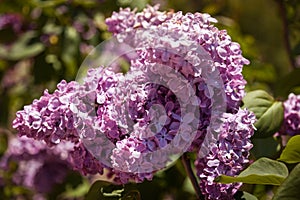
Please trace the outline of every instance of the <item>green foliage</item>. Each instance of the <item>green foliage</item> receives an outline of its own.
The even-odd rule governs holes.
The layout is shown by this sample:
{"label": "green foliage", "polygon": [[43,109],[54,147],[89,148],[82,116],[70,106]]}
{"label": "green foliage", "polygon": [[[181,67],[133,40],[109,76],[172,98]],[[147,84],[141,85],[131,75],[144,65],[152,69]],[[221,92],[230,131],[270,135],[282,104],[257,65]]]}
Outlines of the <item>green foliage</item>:
{"label": "green foliage", "polygon": [[244,191],[242,192],[243,191],[238,191],[235,195],[235,200],[257,200],[259,199],[255,196],[249,193]]}
{"label": "green foliage", "polygon": [[7,148],[8,144],[8,136],[2,132],[4,132],[4,131],[0,129],[0,159],[5,152]]}
{"label": "green foliage", "polygon": [[[78,56],[79,52],[78,51],[80,43],[80,39],[79,35],[73,27],[69,26],[64,29],[64,41],[63,39],[61,58],[65,66],[65,74],[71,78],[76,76],[78,66],[76,66],[80,63],[76,61],[79,55]],[[71,45],[68,44],[73,44]]]}
{"label": "green foliage", "polygon": [[266,92],[262,90],[258,90],[247,93],[248,94],[243,98],[244,105],[243,107],[247,108],[254,113],[257,119],[255,126],[257,129],[254,137],[262,138],[264,137],[268,137],[272,135],[276,132],[278,131],[281,126],[283,119],[283,107],[282,102],[275,101],[272,96],[271,96]]}
{"label": "green foliage", "polygon": [[266,138],[252,138],[251,141],[252,141],[253,147],[250,151],[252,155],[253,155],[255,159],[258,159],[262,157],[275,158],[279,150],[280,144],[276,141],[274,137],[268,137]]}
{"label": "green foliage", "polygon": [[138,8],[138,10],[142,10],[149,2],[149,0],[117,0],[117,3],[122,7],[127,7],[125,6],[129,7],[128,6],[132,8]]}
{"label": "green foliage", "polygon": [[275,86],[275,94],[278,96],[283,97],[287,97],[289,93],[294,92],[294,89],[298,86],[300,85],[300,78],[299,80],[300,74],[300,69],[295,69],[280,79]]}
{"label": "green foliage", "polygon": [[298,164],[292,171],[285,181],[284,182],[278,189],[275,195],[274,196],[273,200],[298,200],[300,195],[299,184],[300,186],[300,164]]}
{"label": "green foliage", "polygon": [[219,176],[215,181],[217,182],[224,183],[228,183],[239,182],[251,184],[255,184],[276,185],[280,185],[285,179],[288,175],[288,169],[283,163],[266,158],[260,158],[249,166],[248,168],[243,171],[237,176],[235,177],[223,175]]}
{"label": "green foliage", "polygon": [[246,200],[258,200],[257,197],[256,197],[253,195],[249,193],[245,192],[243,192],[243,195],[241,199]]}
{"label": "green foliage", "polygon": [[300,163],[300,135],[298,135],[290,138],[285,148],[281,154],[279,159],[278,160],[289,164]]}
{"label": "green foliage", "polygon": [[4,45],[0,45],[0,58],[5,58],[9,60],[13,60],[14,61],[29,58],[35,56],[42,52],[44,48],[43,44],[37,42],[33,44],[30,44],[30,42],[35,36],[36,38],[36,33],[33,31],[31,31],[26,33],[22,36],[10,47],[8,47]]}
{"label": "green foliage", "polygon": [[141,199],[140,194],[138,190],[130,190],[126,189],[122,186],[114,185],[108,182],[104,181],[97,181],[95,182],[94,182],[90,189],[85,198],[85,200],[139,200]]}

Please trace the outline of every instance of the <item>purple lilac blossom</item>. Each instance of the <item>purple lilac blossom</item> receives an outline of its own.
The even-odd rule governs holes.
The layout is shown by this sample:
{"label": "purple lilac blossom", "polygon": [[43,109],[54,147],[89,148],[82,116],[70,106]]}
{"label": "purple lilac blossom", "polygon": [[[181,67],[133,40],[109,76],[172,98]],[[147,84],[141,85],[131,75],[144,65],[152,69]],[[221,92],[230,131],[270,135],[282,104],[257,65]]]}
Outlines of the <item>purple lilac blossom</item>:
{"label": "purple lilac blossom", "polygon": [[[18,111],[16,119],[13,122],[13,127],[17,129],[20,136],[26,135],[27,137],[46,142],[48,146],[56,146],[63,142],[67,141],[73,143],[73,148],[69,150],[67,154],[71,154],[69,160],[73,168],[85,175],[90,174],[102,173],[103,168],[99,163],[82,145],[80,140],[79,130],[85,127],[80,127],[81,123],[74,117],[78,116],[72,111],[71,107],[75,107],[78,99],[79,85],[77,82],[72,82],[68,83],[65,81],[61,81],[58,85],[56,90],[53,94],[49,94],[47,90],[45,90],[44,95],[38,100],[34,100],[31,105],[24,106],[24,110]],[[80,134],[85,134],[82,131]]]}
{"label": "purple lilac blossom", "polygon": [[34,138],[38,140],[42,140],[46,142],[49,146],[60,143],[61,140],[71,141],[76,142],[78,139],[78,134],[74,122],[74,114],[70,111],[71,100],[77,92],[78,88],[78,83],[74,82],[67,83],[66,81],[61,81],[57,86],[57,90],[55,90],[53,94],[49,94],[48,90],[44,90],[44,95],[38,100],[34,100],[32,104],[27,106],[24,106],[24,110],[19,111],[16,113],[17,117],[13,122],[13,128],[17,128],[19,135],[26,135],[27,137]]}
{"label": "purple lilac blossom", "polygon": [[[150,28],[164,27],[170,31],[176,33],[182,31],[193,41],[204,48],[210,55],[214,62],[214,64],[219,70],[224,83],[224,87],[227,97],[227,106],[230,111],[236,111],[241,102],[241,100],[245,94],[244,89],[246,82],[241,73],[243,65],[249,64],[249,61],[242,57],[239,43],[232,42],[232,40],[225,30],[219,30],[210,23],[213,22],[218,22],[208,14],[194,13],[196,14],[188,13],[184,15],[180,12],[175,13],[171,12],[158,12],[159,6],[157,5],[153,7],[149,6],[139,13],[134,10],[132,11],[128,8],[124,9],[120,9],[119,13],[114,12],[110,18],[106,19],[106,23],[108,26],[108,30],[114,34],[121,41],[125,39],[127,34],[132,35],[137,30],[146,30]],[[162,54],[156,58],[164,62],[165,55]],[[174,62],[172,58],[167,58],[169,62]]]}
{"label": "purple lilac blossom", "polygon": [[13,183],[22,186],[26,187],[35,191],[35,192],[43,194],[51,192],[52,188],[57,184],[62,183],[67,174],[71,167],[68,161],[69,153],[68,153],[73,147],[72,143],[65,142],[58,145],[52,148],[48,147],[45,142],[35,140],[25,136],[20,137],[14,137],[9,140],[9,144],[8,148],[6,152],[0,161],[0,168],[3,170],[7,170],[11,161],[16,162],[18,165],[16,172],[14,172],[12,179]]}
{"label": "purple lilac blossom", "polygon": [[[109,31],[113,33],[120,42],[124,42],[134,46],[144,48],[137,51],[139,58],[131,61],[131,68],[141,69],[148,63],[157,63],[166,65],[176,70],[179,70],[182,75],[193,84],[196,89],[196,93],[201,103],[199,131],[194,140],[190,150],[196,149],[201,145],[206,134],[206,130],[211,121],[211,107],[213,99],[210,95],[207,88],[208,80],[199,76],[199,71],[195,70],[195,64],[200,55],[184,49],[194,49],[184,42],[191,41],[195,44],[203,48],[213,61],[213,66],[219,70],[219,75],[223,81],[223,86],[227,101],[227,110],[232,113],[237,111],[242,99],[245,94],[244,89],[246,82],[241,74],[243,65],[250,62],[242,57],[240,47],[238,43],[232,42],[230,37],[225,30],[219,30],[210,23],[217,21],[207,14],[196,13],[194,14],[188,13],[184,16],[181,11],[176,13],[170,12],[162,12],[158,11],[159,5],[153,7],[149,6],[139,13],[134,10],[126,9],[120,9],[120,13],[114,12],[111,18],[106,19]],[[140,36],[148,32],[146,37]],[[137,38],[133,42],[133,38]],[[209,79],[214,81],[214,78]]]}
{"label": "purple lilac blossom", "polygon": [[[43,96],[17,113],[17,117],[13,123],[13,127],[17,129],[20,135],[25,135],[31,138],[44,141],[50,146],[56,146],[65,141],[73,142],[74,146],[70,153],[71,166],[83,174],[103,173],[103,168],[107,168],[116,183],[124,184],[131,180],[138,182],[151,179],[158,166],[165,167],[164,162],[168,160],[168,155],[158,155],[155,159],[151,158],[140,159],[143,153],[153,152],[168,145],[172,140],[176,139],[175,144],[180,147],[188,141],[192,142],[195,137],[191,136],[196,126],[196,138],[193,145],[194,149],[199,148],[206,134],[206,129],[210,123],[212,105],[216,102],[210,89],[225,89],[227,100],[228,110],[238,112],[238,106],[243,95],[245,82],[241,74],[242,65],[248,62],[242,57],[238,44],[233,43],[225,31],[220,31],[211,24],[216,21],[207,14],[187,14],[158,11],[158,6],[153,7],[149,6],[143,11],[139,14],[129,9],[122,9],[106,21],[110,30],[121,41],[132,43],[137,49],[138,58],[131,60],[131,67],[125,76],[110,69],[101,67],[89,70],[81,85],[75,82],[67,83],[63,81],[58,85],[58,89],[51,94],[46,90]],[[195,116],[193,112],[188,112],[184,115],[181,114],[181,108],[173,92],[181,92],[181,102],[185,105],[200,105],[200,116]],[[151,124],[151,120],[161,117],[151,113],[151,107],[156,104],[164,108],[166,113],[161,115],[164,124]],[[167,78],[167,87],[147,83],[156,77]],[[168,77],[168,71],[179,71],[185,80],[181,81],[175,77]],[[213,64],[221,73],[216,75],[216,69],[198,57],[203,56],[205,61],[213,57]],[[107,139],[115,145],[111,152],[107,152]],[[111,163],[104,162],[100,159],[104,156],[111,159]],[[185,134],[180,137],[175,137],[179,128]],[[192,85],[195,95],[189,90],[183,85]],[[201,119],[198,124],[192,124],[193,118]],[[224,84],[220,85],[217,80],[220,74]],[[159,64],[168,65],[169,69],[161,69]],[[147,34],[139,38],[139,33],[145,31]],[[198,47],[203,48],[205,52],[197,52]],[[181,122],[187,122],[184,127],[179,126]],[[222,92],[218,91],[214,94],[222,96]]]}
{"label": "purple lilac blossom", "polygon": [[253,124],[255,123],[256,119],[254,114],[245,109],[239,109],[237,113],[233,114],[229,113],[225,113],[222,119],[223,123],[219,129],[214,131],[218,132],[218,137],[216,143],[212,143],[210,147],[210,153],[203,157],[200,152],[196,161],[195,164],[197,171],[197,175],[200,180],[200,189],[207,199],[217,200],[218,199],[224,200],[228,199],[229,200],[233,199],[233,196],[242,184],[241,183],[223,184],[214,182],[215,178],[221,175],[235,176],[238,175],[249,161],[248,159],[250,150],[253,146],[250,140],[250,138],[254,133],[255,128]]}
{"label": "purple lilac blossom", "polygon": [[126,9],[120,8],[119,14],[118,12],[113,12],[112,16],[111,17],[106,19],[106,23],[108,26],[108,31],[112,32],[112,33],[116,34],[134,31],[134,29],[141,27],[146,28],[152,25],[158,25],[160,24],[172,16],[172,12],[162,12],[158,11],[159,7],[158,5],[153,6],[153,7],[148,5],[142,12],[136,14],[136,10],[131,11],[130,8],[124,8]]}
{"label": "purple lilac blossom", "polygon": [[284,107],[284,118],[282,126],[279,132],[279,134],[284,135],[288,135],[292,136],[300,134],[300,95],[296,95],[292,93],[290,95],[289,93],[288,99],[283,103]]}
{"label": "purple lilac blossom", "polygon": [[[118,183],[125,183],[132,179],[136,182],[140,182],[146,179],[150,180],[154,171],[157,169],[154,165],[158,165],[164,167],[163,163],[169,159],[161,156],[155,160],[142,162],[141,154],[156,151],[161,145],[165,145],[172,139],[171,135],[165,137],[165,133],[168,128],[178,129],[178,125],[174,124],[169,124],[155,135],[149,138],[145,139],[147,131],[147,126],[150,121],[150,116],[148,113],[149,107],[159,99],[165,103],[165,97],[150,96],[154,95],[163,88],[145,84],[145,73],[128,72],[126,79],[122,74],[116,74],[107,68],[103,69],[90,69],[87,77],[84,81],[85,91],[90,95],[81,95],[85,98],[87,96],[91,98],[83,101],[90,102],[95,102],[96,106],[95,113],[89,111],[93,109],[83,110],[79,107],[75,109],[82,117],[84,124],[93,124],[90,133],[84,137],[93,139],[90,141],[84,142],[93,155],[101,161],[104,155],[111,158],[112,164],[107,164],[103,163],[105,167],[110,168],[114,181]],[[104,139],[108,139],[117,146],[105,147],[106,143]],[[142,173],[147,163],[149,171]],[[86,117],[84,113],[92,113]],[[106,152],[109,148],[113,152]],[[151,89],[155,90],[153,94]]]}
{"label": "purple lilac blossom", "polygon": [[[151,178],[153,173],[141,176],[135,174],[114,170],[109,166],[96,159],[85,146],[84,141],[85,138],[93,138],[98,142],[97,138],[104,137],[115,143],[126,137],[131,133],[125,129],[121,129],[117,126],[116,119],[116,114],[115,110],[119,107],[113,99],[117,83],[122,78],[122,74],[116,74],[107,68],[101,68],[90,69],[87,74],[82,85],[75,82],[66,83],[65,81],[60,82],[53,94],[49,94],[47,89],[39,100],[34,100],[32,104],[24,107],[24,110],[17,112],[17,117],[13,122],[13,127],[17,129],[20,136],[26,135],[28,137],[44,141],[50,146],[57,146],[65,141],[73,143],[73,148],[68,151],[69,157],[69,161],[73,168],[85,175],[98,173],[103,174],[103,168],[109,169],[114,175],[115,183],[126,183],[129,179],[141,182],[145,178]],[[125,182],[119,181],[125,181],[124,176],[128,177]],[[98,143],[96,146],[100,148]]]}
{"label": "purple lilac blossom", "polygon": [[[155,159],[142,163],[139,158],[133,166],[129,165],[130,171],[118,166],[123,162],[118,158],[124,158],[128,148],[126,146],[130,145],[131,137],[136,144],[140,144],[128,153],[129,158],[145,152],[151,152],[163,147],[171,141],[175,134],[179,126],[180,114],[178,102],[174,101],[174,94],[170,93],[164,97],[165,92],[169,89],[160,86],[150,85],[140,85],[140,89],[135,88],[137,80],[141,78],[136,72],[131,75],[135,78],[125,80],[122,74],[116,74],[107,68],[97,68],[89,70],[83,84],[80,86],[74,82],[67,83],[63,81],[58,85],[58,89],[51,95],[46,90],[44,94],[39,100],[34,100],[33,104],[24,107],[24,110],[18,112],[17,117],[13,123],[13,127],[19,131],[19,135],[25,135],[29,137],[44,141],[50,146],[56,146],[65,141],[69,141],[74,145],[72,150],[68,151],[70,156],[69,160],[73,168],[85,175],[90,174],[103,173],[103,168],[108,168],[113,174],[114,181],[118,183],[125,183],[131,180],[138,182],[152,178],[152,172],[156,169],[152,165],[156,164],[163,168],[165,163],[169,158],[165,155],[161,155]],[[165,125],[157,134],[145,139],[139,135],[144,132],[147,124],[150,120],[147,110],[151,107],[151,103],[158,102],[166,107],[169,117],[165,116],[166,118],[170,118]],[[111,152],[107,153],[99,142],[103,136],[113,142],[116,146],[111,155],[112,162],[112,167],[101,162],[101,157],[97,160],[94,155],[89,152],[94,150],[100,154],[110,155]],[[91,138],[96,142],[95,149],[86,149],[86,144],[83,140]],[[151,170],[146,173],[139,173],[135,170],[148,165]],[[133,123],[117,124],[120,117],[131,122]],[[124,106],[127,110],[121,104],[124,100],[128,104]],[[127,89],[118,93],[119,88]],[[124,112],[129,112],[129,120]],[[153,100],[147,102],[147,97]],[[131,89],[131,93],[126,93]]]}

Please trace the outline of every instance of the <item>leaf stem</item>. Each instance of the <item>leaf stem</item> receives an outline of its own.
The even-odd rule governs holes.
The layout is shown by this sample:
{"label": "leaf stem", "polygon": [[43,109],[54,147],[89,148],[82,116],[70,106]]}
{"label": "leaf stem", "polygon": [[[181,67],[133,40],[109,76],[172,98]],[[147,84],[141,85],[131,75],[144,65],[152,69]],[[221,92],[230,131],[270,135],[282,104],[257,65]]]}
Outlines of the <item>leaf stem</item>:
{"label": "leaf stem", "polygon": [[197,180],[194,174],[192,169],[190,160],[187,154],[188,153],[184,153],[181,158],[181,160],[185,169],[185,170],[187,173],[187,174],[191,181],[194,189],[199,200],[205,200],[205,198],[203,194],[202,193]]}

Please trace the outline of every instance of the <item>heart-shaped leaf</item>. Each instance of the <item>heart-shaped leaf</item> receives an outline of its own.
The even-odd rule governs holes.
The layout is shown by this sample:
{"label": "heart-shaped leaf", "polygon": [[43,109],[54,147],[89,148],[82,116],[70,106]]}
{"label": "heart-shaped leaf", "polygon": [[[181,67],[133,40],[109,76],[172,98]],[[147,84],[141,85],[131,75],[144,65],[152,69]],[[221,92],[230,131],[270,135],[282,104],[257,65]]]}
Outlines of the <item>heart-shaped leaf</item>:
{"label": "heart-shaped leaf", "polygon": [[285,148],[281,154],[279,159],[277,159],[286,163],[292,164],[296,163],[300,163],[300,135],[296,135],[296,136],[291,137],[288,142]]}
{"label": "heart-shaped leaf", "polygon": [[286,166],[282,163],[268,158],[260,158],[249,166],[248,168],[241,172],[238,176],[234,177],[223,175],[220,176],[215,179],[216,182],[225,183],[241,182],[251,184],[257,184],[276,185],[280,185],[285,179],[288,175],[288,170]]}
{"label": "heart-shaped leaf", "polygon": [[276,132],[278,131],[281,126],[283,119],[284,114],[284,110],[282,102],[275,101],[272,96],[271,96],[266,92],[262,90],[257,90],[250,92],[245,96],[243,100],[244,104],[243,108],[247,108],[254,113],[258,121],[254,124],[257,129],[255,133],[254,137],[261,138],[268,137],[272,135]]}

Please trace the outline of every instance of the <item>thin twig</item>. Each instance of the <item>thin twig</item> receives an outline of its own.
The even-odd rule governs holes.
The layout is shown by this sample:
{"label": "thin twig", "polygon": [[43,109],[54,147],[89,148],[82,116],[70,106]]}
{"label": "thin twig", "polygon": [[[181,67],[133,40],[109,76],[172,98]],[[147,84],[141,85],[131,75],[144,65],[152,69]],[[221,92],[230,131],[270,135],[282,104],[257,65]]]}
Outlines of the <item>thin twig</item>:
{"label": "thin twig", "polygon": [[287,16],[286,7],[283,0],[277,0],[281,17],[282,21],[283,28],[284,34],[283,32],[284,42],[285,48],[289,58],[290,63],[293,69],[297,68],[296,67],[296,63],[294,57],[292,53],[292,50],[290,42],[289,32],[288,21]]}
{"label": "thin twig", "polygon": [[187,173],[187,174],[191,181],[197,196],[199,200],[205,200],[205,198],[202,193],[197,180],[194,174],[191,166],[190,159],[189,159],[187,154],[185,153],[184,153],[181,158],[181,160],[185,169],[185,170]]}

